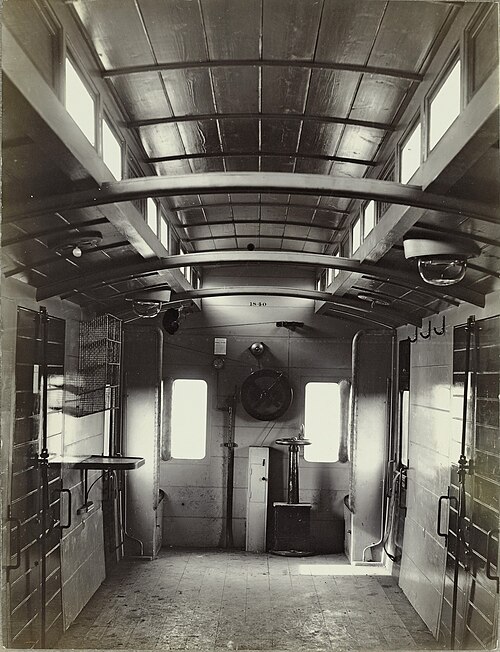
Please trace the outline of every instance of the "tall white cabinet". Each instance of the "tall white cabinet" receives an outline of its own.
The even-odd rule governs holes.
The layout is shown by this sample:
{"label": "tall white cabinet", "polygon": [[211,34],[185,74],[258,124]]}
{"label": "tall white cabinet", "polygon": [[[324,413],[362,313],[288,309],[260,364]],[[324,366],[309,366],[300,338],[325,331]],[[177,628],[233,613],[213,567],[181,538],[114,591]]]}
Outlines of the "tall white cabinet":
{"label": "tall white cabinet", "polygon": [[246,551],[255,552],[264,552],[266,548],[266,532],[268,489],[269,449],[266,447],[253,447],[249,447],[248,470],[248,483],[246,523]]}

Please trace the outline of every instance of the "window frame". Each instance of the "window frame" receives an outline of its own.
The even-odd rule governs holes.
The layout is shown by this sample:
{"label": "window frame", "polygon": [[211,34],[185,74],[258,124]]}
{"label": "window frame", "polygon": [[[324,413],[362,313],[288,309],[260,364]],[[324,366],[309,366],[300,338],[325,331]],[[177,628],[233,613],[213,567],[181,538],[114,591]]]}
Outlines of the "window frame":
{"label": "window frame", "polygon": [[[409,183],[414,176],[420,169],[422,167],[423,159],[422,136],[424,129],[422,117],[419,111],[411,122],[409,127],[405,132],[398,145],[397,152],[398,174],[399,182],[405,185]],[[406,181],[402,181],[402,174],[403,152],[405,147],[411,139],[418,127],[420,129],[419,148],[419,154],[420,154],[418,167],[413,171]]]}
{"label": "window frame", "polygon": [[[362,225],[361,216],[359,213],[355,220],[352,221],[350,231],[351,253],[352,257],[361,247],[363,241],[362,236]],[[359,229],[359,243],[355,249],[354,247],[354,239],[355,229]]]}
{"label": "window frame", "polygon": [[[147,196],[146,203],[146,222],[149,228],[152,230],[156,237],[158,237],[158,224],[159,206],[157,201],[153,198]],[[151,226],[150,221],[149,207],[154,203],[156,214],[155,220],[156,224],[156,228],[154,230]]]}
{"label": "window frame", "polygon": [[[305,426],[306,416],[306,386],[310,383],[329,383],[337,385],[340,393],[340,383],[343,380],[350,380],[347,375],[333,375],[329,374],[328,376],[322,376],[318,375],[310,376],[304,376],[301,378],[302,396],[303,400],[302,411],[302,422]],[[337,448],[336,452],[337,458],[335,461],[315,461],[307,460],[305,456],[306,452],[306,449],[311,447],[304,447],[302,456],[303,462],[307,465],[330,465],[343,464],[338,460],[338,455],[342,434],[339,428]],[[308,439],[307,430],[305,430],[305,438]],[[339,411],[340,413],[340,394],[339,395]],[[341,422],[341,415],[339,414],[340,424]]]}
{"label": "window frame", "polygon": [[[338,268],[334,268],[333,271],[333,275],[334,281],[339,274],[340,274],[341,270]],[[340,247],[338,247],[336,251],[333,255],[334,258],[338,258],[341,257],[340,254]]]}
{"label": "window frame", "polygon": [[[170,237],[170,224],[163,210],[160,206],[159,217],[159,226],[160,226],[158,235],[160,242],[169,253]],[[163,225],[166,227],[163,230]],[[163,237],[165,234],[165,238]]]}
{"label": "window frame", "polygon": [[[118,181],[125,179],[125,166],[124,157],[125,144],[119,133],[116,129],[113,121],[107,112],[105,112],[102,117],[101,132],[101,158],[108,169]],[[104,126],[106,125],[112,135],[115,139],[120,149],[120,176],[116,177],[113,171],[105,161],[104,152]]]}
{"label": "window frame", "polygon": [[[427,155],[437,147],[450,128],[458,118],[464,109],[465,96],[464,89],[464,62],[461,56],[458,46],[456,46],[447,61],[440,74],[436,79],[431,87],[424,100],[425,106],[425,126],[425,150]],[[434,101],[458,63],[460,65],[459,82],[459,112],[438,139],[431,146],[431,130],[432,126],[431,113],[432,102]]]}
{"label": "window frame", "polygon": [[[98,153],[100,150],[101,131],[100,128],[100,98],[99,94],[92,83],[79,59],[74,53],[72,47],[66,44],[63,61],[64,79],[61,93],[62,103],[68,114],[89,143]],[[69,110],[67,106],[67,92],[68,88],[67,79],[68,77],[66,64],[68,61],[93,102],[94,111],[93,120],[93,141],[89,139],[86,133]]]}
{"label": "window frame", "polygon": [[[175,377],[171,376],[163,378],[161,382],[161,402],[162,426],[161,430],[162,434],[161,457],[162,461],[178,464],[210,464],[211,412],[212,399],[211,394],[211,384],[208,378],[198,374],[193,374],[186,370],[181,370]],[[205,452],[203,458],[177,458],[172,456],[172,430],[173,388],[175,380],[184,380],[203,381],[206,386],[206,404],[205,427]]]}
{"label": "window frame", "polygon": [[[362,240],[364,241],[369,234],[373,231],[377,223],[377,204],[374,199],[369,201],[363,204],[362,211],[363,222],[362,225]],[[366,210],[371,204],[373,207],[373,224],[371,228],[367,233],[366,228]]]}

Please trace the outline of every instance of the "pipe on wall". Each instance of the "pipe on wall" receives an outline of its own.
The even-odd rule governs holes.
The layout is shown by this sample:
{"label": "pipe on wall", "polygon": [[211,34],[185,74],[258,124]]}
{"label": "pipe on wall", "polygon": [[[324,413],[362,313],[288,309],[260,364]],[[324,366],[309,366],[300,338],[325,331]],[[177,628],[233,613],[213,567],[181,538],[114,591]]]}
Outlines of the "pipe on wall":
{"label": "pipe on wall", "polygon": [[[388,336],[388,330],[383,331],[372,329],[358,331],[353,338],[352,347],[351,401],[350,410],[349,447],[349,457],[351,461],[351,470],[349,484],[349,495],[347,499],[346,506],[352,514],[356,513],[357,484],[356,479],[356,463],[358,438],[360,371],[360,346],[364,335],[371,335]],[[391,388],[389,379],[387,389],[387,406],[385,428],[385,434],[382,454],[384,455],[384,472],[382,476],[382,486],[380,531],[378,540],[365,546],[362,552],[362,561],[366,560],[365,555],[368,549],[380,544],[383,540],[386,509],[386,493],[387,459],[389,455],[389,449],[391,442],[393,417],[392,412],[392,402],[389,395]],[[394,351],[395,333],[393,330],[392,335],[391,357],[391,371],[394,366]]]}

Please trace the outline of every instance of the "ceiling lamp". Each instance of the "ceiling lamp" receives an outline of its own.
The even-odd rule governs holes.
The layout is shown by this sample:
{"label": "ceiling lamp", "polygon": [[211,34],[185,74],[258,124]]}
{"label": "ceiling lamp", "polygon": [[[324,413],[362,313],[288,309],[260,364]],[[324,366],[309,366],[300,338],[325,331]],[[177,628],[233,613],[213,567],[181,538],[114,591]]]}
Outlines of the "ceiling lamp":
{"label": "ceiling lamp", "polygon": [[411,260],[416,259],[420,275],[426,283],[437,286],[446,286],[456,284],[464,278],[467,265],[467,259],[480,255],[481,251],[476,243],[466,241],[458,242],[452,240],[448,241],[420,238],[409,238],[403,241],[405,257]]}
{"label": "ceiling lamp", "polygon": [[153,290],[145,290],[139,293],[136,293],[133,297],[125,299],[132,302],[132,309],[135,315],[142,318],[155,318],[160,312],[164,303],[169,302],[171,297],[171,290]]}
{"label": "ceiling lamp", "polygon": [[160,312],[162,306],[162,302],[153,300],[137,299],[132,300],[132,307],[133,311],[138,317],[145,318],[153,318],[157,316]]}
{"label": "ceiling lamp", "polygon": [[71,255],[76,258],[80,258],[82,254],[96,248],[102,239],[102,234],[98,231],[84,231],[80,232],[72,232],[65,234],[63,238],[47,242],[49,247],[62,256],[67,256]]}

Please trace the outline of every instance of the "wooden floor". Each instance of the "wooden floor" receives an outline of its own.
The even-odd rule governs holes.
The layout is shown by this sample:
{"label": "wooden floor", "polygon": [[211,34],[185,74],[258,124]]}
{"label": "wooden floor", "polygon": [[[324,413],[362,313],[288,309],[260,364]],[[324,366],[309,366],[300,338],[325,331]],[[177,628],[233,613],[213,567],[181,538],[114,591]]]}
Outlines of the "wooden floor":
{"label": "wooden floor", "polygon": [[428,630],[391,577],[382,568],[350,567],[342,555],[295,558],[241,552],[164,550],[156,561],[123,561],[115,569],[58,644],[58,648],[201,650],[333,650],[340,652],[354,650],[374,650],[435,649],[437,645]]}

